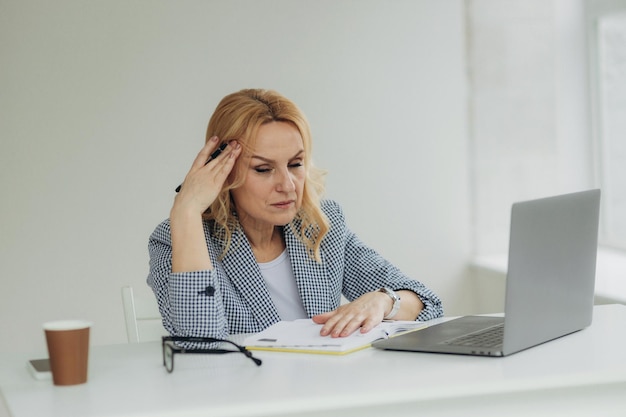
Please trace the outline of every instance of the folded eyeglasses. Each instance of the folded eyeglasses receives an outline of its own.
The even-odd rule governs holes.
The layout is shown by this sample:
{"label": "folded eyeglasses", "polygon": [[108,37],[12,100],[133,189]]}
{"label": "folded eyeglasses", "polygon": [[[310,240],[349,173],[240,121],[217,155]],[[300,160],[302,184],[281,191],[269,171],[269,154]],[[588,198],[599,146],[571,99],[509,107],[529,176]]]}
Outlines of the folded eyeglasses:
{"label": "folded eyeglasses", "polygon": [[[216,354],[241,353],[252,360],[258,367],[263,363],[260,359],[253,357],[252,353],[244,347],[228,340],[206,337],[162,336],[162,343],[163,365],[170,374],[174,368],[174,357],[176,353],[189,354]],[[220,348],[189,348],[181,347],[173,342],[183,342],[207,344],[221,344]]]}

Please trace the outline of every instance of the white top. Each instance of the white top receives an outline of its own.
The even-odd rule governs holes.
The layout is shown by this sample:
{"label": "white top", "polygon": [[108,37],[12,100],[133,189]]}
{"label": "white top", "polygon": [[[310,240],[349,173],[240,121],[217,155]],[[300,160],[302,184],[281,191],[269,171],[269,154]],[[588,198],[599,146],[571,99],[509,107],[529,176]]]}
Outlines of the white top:
{"label": "white top", "polygon": [[308,318],[299,294],[289,257],[286,248],[277,258],[269,262],[263,263],[259,263],[259,267],[263,276],[273,301],[282,320],[292,320]]}

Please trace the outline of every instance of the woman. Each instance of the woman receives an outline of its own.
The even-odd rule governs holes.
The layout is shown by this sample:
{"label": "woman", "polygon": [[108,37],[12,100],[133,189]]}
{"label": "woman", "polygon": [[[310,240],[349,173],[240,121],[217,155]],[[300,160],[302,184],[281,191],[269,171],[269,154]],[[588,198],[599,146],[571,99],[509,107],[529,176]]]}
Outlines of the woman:
{"label": "woman", "polygon": [[[411,320],[428,320],[442,315],[441,303],[437,296],[422,284],[408,277],[357,238],[347,227],[341,209],[336,202],[319,199],[323,191],[322,172],[312,165],[310,128],[304,116],[294,103],[273,91],[249,89],[226,96],[218,105],[208,124],[206,144],[196,158],[177,194],[168,219],[156,228],[149,240],[150,264],[148,283],[155,292],[166,329],[173,335],[223,338],[229,334],[258,332],[278,321],[309,317],[322,325],[321,336],[346,337],[357,329],[366,333],[384,319]],[[350,302],[340,306],[342,293]],[[214,152],[221,145],[224,149],[218,156]]]}

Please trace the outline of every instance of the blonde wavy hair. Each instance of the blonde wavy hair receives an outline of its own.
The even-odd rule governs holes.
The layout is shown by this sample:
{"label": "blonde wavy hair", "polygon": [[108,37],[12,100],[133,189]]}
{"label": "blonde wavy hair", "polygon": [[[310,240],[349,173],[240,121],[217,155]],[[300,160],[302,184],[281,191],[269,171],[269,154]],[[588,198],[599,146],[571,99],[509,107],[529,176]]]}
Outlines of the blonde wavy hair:
{"label": "blonde wavy hair", "polygon": [[231,245],[233,232],[239,225],[230,195],[230,191],[241,186],[245,181],[248,170],[245,162],[254,149],[257,132],[260,126],[275,121],[288,122],[297,128],[302,138],[305,153],[304,162],[306,173],[302,199],[302,205],[296,217],[287,227],[291,227],[295,235],[304,243],[312,259],[321,262],[320,251],[321,242],[329,229],[329,222],[319,206],[324,189],[324,178],[325,172],[315,167],[312,162],[312,148],[310,127],[306,118],[299,108],[291,101],[275,91],[260,89],[245,89],[228,95],[222,99],[216,108],[208,124],[206,141],[216,135],[221,143],[236,139],[242,147],[242,152],[216,200],[211,205],[204,214],[204,219],[213,222],[213,232],[222,238],[225,243],[221,257],[227,253]]}

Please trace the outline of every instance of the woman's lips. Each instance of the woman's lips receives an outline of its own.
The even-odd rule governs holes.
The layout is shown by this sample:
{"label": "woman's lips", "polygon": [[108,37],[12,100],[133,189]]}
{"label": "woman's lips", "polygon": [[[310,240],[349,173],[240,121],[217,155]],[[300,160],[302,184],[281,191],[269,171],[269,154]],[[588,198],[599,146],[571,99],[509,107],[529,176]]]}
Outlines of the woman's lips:
{"label": "woman's lips", "polygon": [[288,200],[290,201],[283,201],[272,204],[272,206],[279,208],[287,208],[293,204],[294,204],[294,201],[292,200]]}

